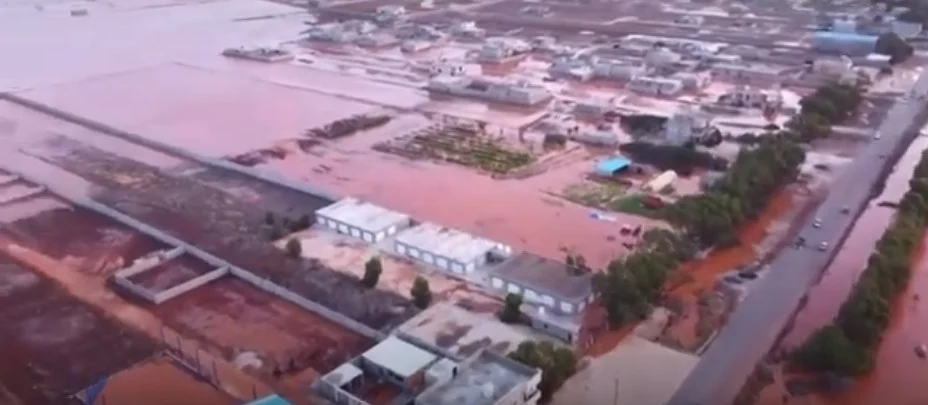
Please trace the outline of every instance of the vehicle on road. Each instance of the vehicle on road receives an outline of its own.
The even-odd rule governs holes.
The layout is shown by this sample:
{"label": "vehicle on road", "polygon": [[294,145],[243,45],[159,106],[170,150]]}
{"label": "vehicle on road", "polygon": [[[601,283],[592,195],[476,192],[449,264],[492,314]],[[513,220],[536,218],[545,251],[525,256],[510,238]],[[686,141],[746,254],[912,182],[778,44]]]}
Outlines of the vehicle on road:
{"label": "vehicle on road", "polygon": [[878,140],[881,139],[882,134],[878,131],[874,133],[873,138],[874,140]]}
{"label": "vehicle on road", "polygon": [[823,252],[828,250],[828,243],[823,241],[823,242],[820,243],[818,247],[818,250]]}
{"label": "vehicle on road", "polygon": [[842,214],[846,214],[845,215],[850,213],[850,207],[848,206],[844,206],[841,211]]}
{"label": "vehicle on road", "polygon": [[798,237],[794,245],[794,247],[798,249],[804,246],[806,242],[806,240],[804,237],[800,236],[801,237]]}
{"label": "vehicle on road", "polygon": [[822,222],[820,218],[815,218],[813,222],[813,227],[816,228],[821,228],[822,226]]}

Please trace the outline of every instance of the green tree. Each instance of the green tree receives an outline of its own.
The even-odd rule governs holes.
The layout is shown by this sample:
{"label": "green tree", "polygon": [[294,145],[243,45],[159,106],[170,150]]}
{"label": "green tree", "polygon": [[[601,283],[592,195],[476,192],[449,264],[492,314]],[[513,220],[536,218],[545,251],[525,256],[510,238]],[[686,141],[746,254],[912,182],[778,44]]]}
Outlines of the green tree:
{"label": "green tree", "polygon": [[540,402],[547,402],[551,397],[553,393],[557,391],[569,377],[576,373],[578,364],[577,359],[573,351],[564,347],[556,346],[549,341],[524,341],[508,356],[512,359],[524,364],[542,370],[542,377],[538,387],[541,395]]}
{"label": "green tree", "polygon": [[427,308],[432,299],[430,288],[428,281],[421,276],[417,276],[414,281],[410,292],[414,305],[421,309]]}
{"label": "green tree", "polygon": [[505,323],[516,323],[521,321],[522,319],[521,305],[523,304],[523,297],[519,294],[510,293],[506,295],[503,307],[498,315],[500,320]]}
{"label": "green tree", "polygon": [[363,277],[361,281],[362,285],[368,288],[374,288],[378,284],[380,276],[382,272],[382,265],[381,260],[377,257],[371,257],[365,264],[365,269]]}
{"label": "green tree", "polygon": [[286,251],[288,256],[295,259],[300,258],[302,253],[302,246],[299,240],[295,238],[290,238],[287,242],[285,246]]}
{"label": "green tree", "polygon": [[891,57],[890,62],[892,64],[897,64],[903,62],[907,59],[912,56],[914,52],[914,48],[903,39],[893,32],[888,32],[879,36],[875,46],[875,52],[881,54],[886,55]]}
{"label": "green tree", "polygon": [[814,333],[806,343],[793,353],[792,359],[793,363],[808,371],[846,373],[850,371],[863,371],[867,369],[867,363],[860,348],[855,346],[844,334],[838,326],[828,326]]}

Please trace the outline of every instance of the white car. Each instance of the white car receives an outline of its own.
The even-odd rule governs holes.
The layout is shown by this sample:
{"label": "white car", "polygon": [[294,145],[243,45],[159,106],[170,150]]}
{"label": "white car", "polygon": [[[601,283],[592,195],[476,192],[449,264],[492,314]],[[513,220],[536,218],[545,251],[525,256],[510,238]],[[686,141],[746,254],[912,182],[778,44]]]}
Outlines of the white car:
{"label": "white car", "polygon": [[823,241],[823,242],[820,243],[818,247],[818,250],[823,252],[828,250],[828,243]]}
{"label": "white car", "polygon": [[822,226],[822,222],[820,218],[815,218],[813,222],[813,227],[816,228],[821,228]]}
{"label": "white car", "polygon": [[875,140],[877,140],[881,139],[881,134],[880,132],[876,132],[873,136],[874,141]]}

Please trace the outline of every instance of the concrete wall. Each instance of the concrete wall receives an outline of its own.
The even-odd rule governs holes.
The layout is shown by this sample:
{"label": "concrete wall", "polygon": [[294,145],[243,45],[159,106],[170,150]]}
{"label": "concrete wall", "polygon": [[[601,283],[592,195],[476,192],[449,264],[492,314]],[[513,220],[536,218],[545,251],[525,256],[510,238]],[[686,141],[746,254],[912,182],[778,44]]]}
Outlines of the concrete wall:
{"label": "concrete wall", "polygon": [[157,302],[155,295],[153,292],[139,285],[132,282],[125,278],[114,278],[113,280],[119,287],[123,288],[129,292],[136,295],[145,300],[153,303]]}
{"label": "concrete wall", "polygon": [[186,250],[182,247],[176,247],[170,250],[153,252],[146,256],[137,259],[129,266],[116,271],[113,275],[114,278],[129,278],[149,270],[169,260],[172,260],[184,254]]}
{"label": "concrete wall", "polygon": [[[223,260],[162,231],[91,199],[73,196],[66,192],[50,186],[49,191],[79,207],[93,211],[112,219],[164,243],[177,247],[183,247],[186,253],[218,267],[227,267],[232,275],[236,276],[258,288],[295,304],[303,308],[318,314],[355,332],[375,340],[386,338],[385,334],[368,327],[341,314],[324,307],[255,274]],[[117,284],[122,286],[148,300],[155,302],[156,298],[149,292],[130,282],[117,280]],[[23,175],[29,181],[40,185],[40,182]],[[10,173],[15,172],[6,168]]]}
{"label": "concrete wall", "polygon": [[302,183],[291,181],[276,174],[238,165],[221,159],[202,156],[180,148],[153,140],[109,126],[103,123],[78,116],[56,108],[9,93],[0,93],[0,100],[5,100],[84,127],[133,142],[167,154],[195,161],[211,167],[228,170],[300,192],[336,201],[342,197],[333,193]]}
{"label": "concrete wall", "polygon": [[24,200],[45,192],[46,188],[44,186],[40,186],[18,195],[16,195],[0,200],[0,204],[9,204]]}
{"label": "concrete wall", "polygon": [[370,405],[366,402],[332,384],[329,383],[320,378],[313,383],[313,388],[318,392],[322,394],[329,399],[340,405]]}
{"label": "concrete wall", "polygon": [[221,267],[212,271],[160,292],[154,295],[155,304],[159,304],[200,287],[229,274],[230,271],[228,267]]}

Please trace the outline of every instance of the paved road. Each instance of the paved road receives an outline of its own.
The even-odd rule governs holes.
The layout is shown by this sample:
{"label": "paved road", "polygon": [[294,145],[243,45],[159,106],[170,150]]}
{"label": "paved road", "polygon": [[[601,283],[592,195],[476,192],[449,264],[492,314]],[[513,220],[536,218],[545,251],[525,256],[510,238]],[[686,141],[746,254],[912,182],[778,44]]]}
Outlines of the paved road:
{"label": "paved road", "polygon": [[[880,127],[881,138],[873,141],[849,166],[836,182],[827,198],[819,205],[815,216],[822,220],[823,226],[819,229],[812,227],[812,217],[800,232],[809,243],[805,249],[785,249],[771,262],[768,275],[757,284],[731,317],[699,362],[667,405],[730,405],[747,378],[773,345],[785,324],[798,307],[798,303],[835,251],[833,247],[850,228],[854,220],[869,200],[872,187],[881,179],[880,166],[895,163],[886,161],[903,140],[903,135],[914,123],[919,112],[925,109],[925,102],[905,97],[893,105]],[[928,94],[928,71],[919,76],[913,88],[915,94]],[[822,241],[830,245],[828,252],[821,252],[817,248]],[[844,206],[849,206],[852,212],[848,215],[840,213]]]}

